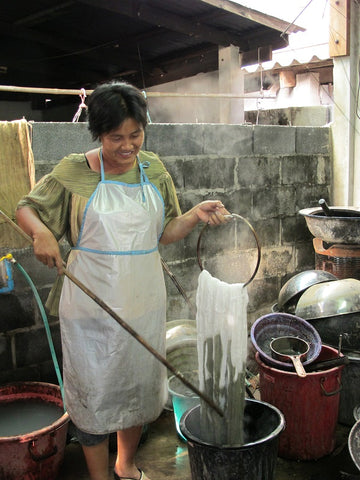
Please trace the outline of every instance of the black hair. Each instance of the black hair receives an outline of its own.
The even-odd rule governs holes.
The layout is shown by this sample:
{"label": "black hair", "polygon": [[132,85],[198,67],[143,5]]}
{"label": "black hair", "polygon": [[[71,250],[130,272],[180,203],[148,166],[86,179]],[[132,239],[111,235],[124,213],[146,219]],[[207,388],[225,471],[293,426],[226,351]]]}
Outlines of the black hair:
{"label": "black hair", "polygon": [[145,98],[141,91],[134,86],[125,82],[112,81],[112,82],[102,84],[96,88],[89,97],[87,107],[88,127],[94,141],[98,140],[102,134],[107,133],[118,127],[126,119],[131,118],[140,123],[145,130],[147,123],[147,103]]}

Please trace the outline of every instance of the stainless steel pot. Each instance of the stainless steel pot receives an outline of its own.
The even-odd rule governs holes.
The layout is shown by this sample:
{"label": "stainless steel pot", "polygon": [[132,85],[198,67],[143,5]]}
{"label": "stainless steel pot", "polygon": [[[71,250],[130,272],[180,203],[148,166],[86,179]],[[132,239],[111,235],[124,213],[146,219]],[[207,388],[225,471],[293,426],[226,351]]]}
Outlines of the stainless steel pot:
{"label": "stainless steel pot", "polygon": [[329,243],[346,244],[356,244],[360,243],[360,208],[356,207],[329,207],[330,216],[325,214],[322,208],[316,207],[314,208],[308,208],[300,210],[299,213],[304,216],[309,230],[314,237],[320,238],[324,241]]}

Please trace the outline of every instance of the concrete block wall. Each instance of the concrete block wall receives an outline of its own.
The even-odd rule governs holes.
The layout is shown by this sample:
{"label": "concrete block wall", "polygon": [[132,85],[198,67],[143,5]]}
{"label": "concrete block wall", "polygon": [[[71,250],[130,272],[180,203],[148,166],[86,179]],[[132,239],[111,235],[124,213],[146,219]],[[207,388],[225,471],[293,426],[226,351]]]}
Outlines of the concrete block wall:
{"label": "concrete block wall", "polygon": [[[248,318],[250,323],[263,314],[270,312],[283,283],[295,273],[314,267],[314,254],[311,235],[302,216],[297,212],[302,208],[315,206],[321,197],[329,199],[331,180],[331,161],[329,141],[329,129],[325,127],[300,127],[204,124],[150,124],[147,129],[144,148],[158,153],[173,177],[183,212],[202,200],[219,198],[229,210],[245,218],[253,226],[261,246],[261,261],[256,277],[248,286],[249,300]],[[0,296],[0,360],[2,367],[0,374],[0,384],[16,380],[56,381],[55,373],[42,319],[33,294],[23,275],[15,267],[14,272],[15,290],[9,294]],[[245,281],[253,271],[257,257],[257,251],[251,231],[235,245],[231,235],[221,235],[222,227],[209,229],[199,225],[187,238],[175,244],[160,247],[161,255],[193,306],[200,270],[197,255],[197,244],[201,233],[201,262],[215,277],[230,272],[233,281]],[[33,125],[33,146],[37,179],[49,171],[67,153],[85,151],[98,145],[91,140],[86,123],[35,123]],[[34,259],[31,247],[10,251],[32,279],[44,302],[56,274]],[[192,310],[169,276],[165,274],[168,294],[168,320],[194,317]],[[61,349],[58,319],[48,317],[58,358],[61,363]],[[0,250],[0,256],[10,252]]]}

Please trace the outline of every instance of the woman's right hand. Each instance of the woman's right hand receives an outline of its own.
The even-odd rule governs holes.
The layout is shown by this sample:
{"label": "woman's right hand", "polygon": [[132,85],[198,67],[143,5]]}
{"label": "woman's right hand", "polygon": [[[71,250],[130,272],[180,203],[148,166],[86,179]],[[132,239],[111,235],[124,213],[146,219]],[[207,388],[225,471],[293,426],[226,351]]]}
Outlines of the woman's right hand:
{"label": "woman's right hand", "polygon": [[45,227],[41,231],[37,231],[33,233],[33,245],[34,253],[37,259],[50,268],[56,267],[59,275],[63,275],[63,261],[61,255],[59,246],[57,241],[51,231]]}
{"label": "woman's right hand", "polygon": [[34,253],[37,259],[50,268],[56,267],[59,275],[62,275],[64,268],[59,246],[58,242],[53,234],[40,219],[36,211],[30,207],[25,206],[20,208],[16,212],[16,217],[18,225],[33,239],[33,245]]}

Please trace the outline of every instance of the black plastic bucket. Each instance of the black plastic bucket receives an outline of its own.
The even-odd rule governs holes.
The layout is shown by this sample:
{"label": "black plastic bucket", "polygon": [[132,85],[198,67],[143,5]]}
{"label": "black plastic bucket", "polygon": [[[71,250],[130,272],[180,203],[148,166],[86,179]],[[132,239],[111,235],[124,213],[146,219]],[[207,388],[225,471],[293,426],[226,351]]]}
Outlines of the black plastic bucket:
{"label": "black plastic bucket", "polygon": [[243,426],[245,444],[237,446],[212,445],[200,439],[200,405],[194,407],[186,412],[180,420],[180,430],[187,440],[187,444],[192,480],[274,480],[278,449],[278,438],[285,426],[284,416],[277,408],[267,403],[252,399],[245,399],[244,421]]}

